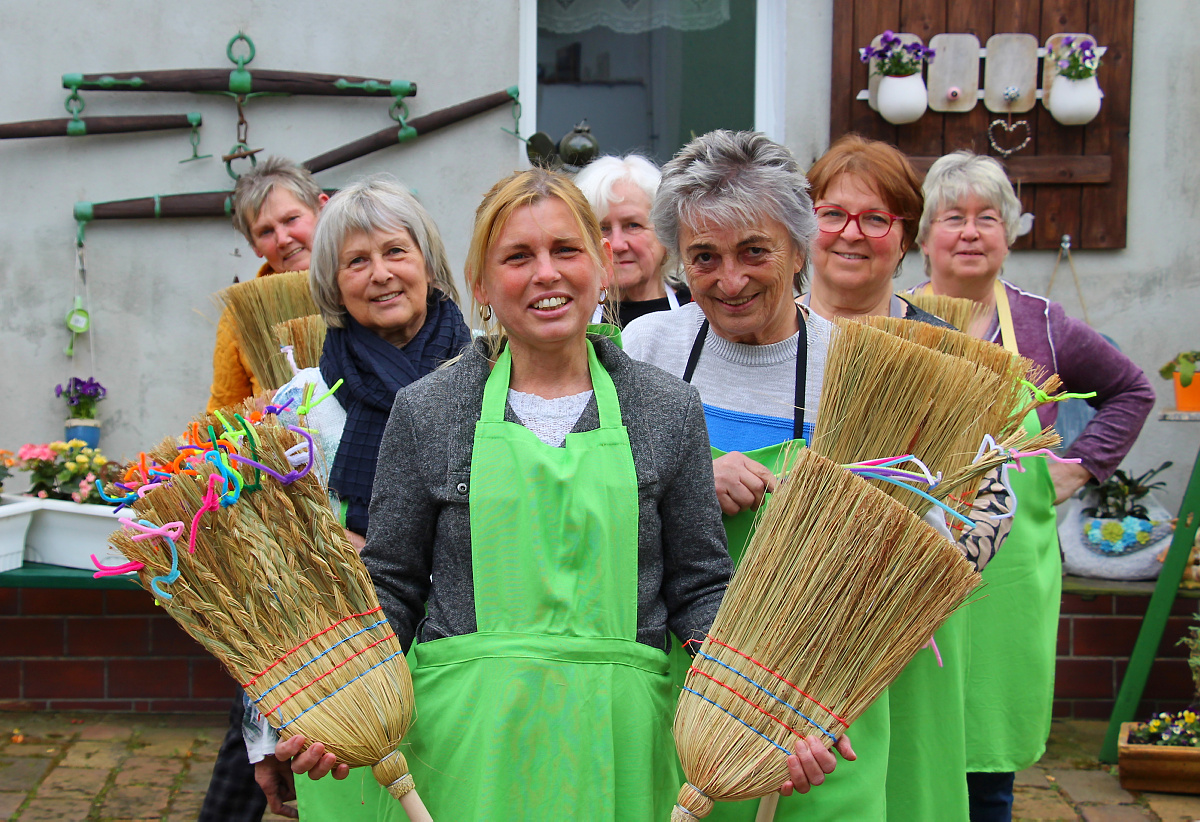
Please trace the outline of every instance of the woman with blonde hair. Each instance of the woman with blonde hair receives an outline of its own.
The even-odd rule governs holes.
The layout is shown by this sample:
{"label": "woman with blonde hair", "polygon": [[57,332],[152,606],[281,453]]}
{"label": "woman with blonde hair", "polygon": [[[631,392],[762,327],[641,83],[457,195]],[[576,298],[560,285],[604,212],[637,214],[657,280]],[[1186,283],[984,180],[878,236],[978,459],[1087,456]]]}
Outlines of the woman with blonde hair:
{"label": "woman with blonde hair", "polygon": [[[611,255],[596,219],[579,190],[562,175],[537,168],[508,177],[491,188],[478,210],[465,272],[487,332],[457,362],[400,391],[383,437],[364,557],[386,614],[411,659],[418,717],[402,747],[433,818],[474,820],[531,819],[667,819],[680,782],[670,725],[678,694],[669,676],[670,633],[684,640],[702,637],[712,622],[731,572],[714,486],[703,412],[697,391],[655,368],[632,360],[604,335],[588,334],[589,321],[613,277]],[[806,790],[833,769],[833,757],[816,738],[799,743],[784,790]],[[338,765],[315,743],[291,767],[319,778]],[[277,746],[281,757],[296,755],[304,739],[293,738]]]}

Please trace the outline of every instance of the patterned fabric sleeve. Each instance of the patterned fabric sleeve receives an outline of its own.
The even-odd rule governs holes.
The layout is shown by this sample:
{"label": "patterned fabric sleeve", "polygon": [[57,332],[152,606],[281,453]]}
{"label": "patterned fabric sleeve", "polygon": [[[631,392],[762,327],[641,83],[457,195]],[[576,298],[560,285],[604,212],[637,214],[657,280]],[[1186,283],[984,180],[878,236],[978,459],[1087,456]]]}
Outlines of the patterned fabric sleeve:
{"label": "patterned fabric sleeve", "polygon": [[983,478],[969,517],[976,523],[976,527],[960,535],[958,543],[965,557],[979,572],[983,571],[987,564],[999,550],[1012,528],[1013,516],[1008,516],[1013,510],[1013,495],[1000,479],[1001,467],[997,467]]}

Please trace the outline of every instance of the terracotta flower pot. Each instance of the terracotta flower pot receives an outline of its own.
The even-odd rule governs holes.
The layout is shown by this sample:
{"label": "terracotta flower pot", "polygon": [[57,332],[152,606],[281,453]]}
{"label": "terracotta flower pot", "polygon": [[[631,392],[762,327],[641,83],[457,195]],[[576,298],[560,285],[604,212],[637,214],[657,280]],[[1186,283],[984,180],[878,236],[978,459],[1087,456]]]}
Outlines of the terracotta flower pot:
{"label": "terracotta flower pot", "polygon": [[1200,748],[1162,746],[1128,743],[1130,731],[1142,723],[1122,723],[1118,742],[1119,776],[1121,787],[1128,790],[1200,794]]}
{"label": "terracotta flower pot", "polygon": [[1190,386],[1184,387],[1181,383],[1180,375],[1177,370],[1173,375],[1175,391],[1176,410],[1185,411],[1200,411],[1200,373],[1195,374]]}

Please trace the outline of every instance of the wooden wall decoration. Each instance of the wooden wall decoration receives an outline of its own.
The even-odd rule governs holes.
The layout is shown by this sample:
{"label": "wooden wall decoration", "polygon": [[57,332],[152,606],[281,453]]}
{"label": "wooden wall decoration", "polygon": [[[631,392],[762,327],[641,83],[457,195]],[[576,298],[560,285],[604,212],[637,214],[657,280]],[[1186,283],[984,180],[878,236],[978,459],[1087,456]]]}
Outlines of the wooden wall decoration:
{"label": "wooden wall decoration", "polygon": [[1058,249],[1063,235],[1070,235],[1075,248],[1108,249],[1125,248],[1134,0],[839,0],[834,5],[831,117],[831,141],[850,131],[897,145],[923,173],[938,156],[961,148],[996,155],[988,140],[988,126],[997,116],[981,103],[965,113],[929,111],[915,123],[896,127],[855,96],[868,86],[867,66],[859,61],[858,49],[884,30],[913,33],[927,43],[940,33],[969,33],[984,43],[995,33],[1021,32],[1034,35],[1040,45],[1055,32],[1087,32],[1107,49],[1097,76],[1105,97],[1098,117],[1086,126],[1061,126],[1040,102],[1022,118],[1030,121],[1031,139],[1027,147],[1004,162],[1014,183],[1020,179],[1022,206],[1036,216],[1032,233],[1019,238],[1012,248]]}

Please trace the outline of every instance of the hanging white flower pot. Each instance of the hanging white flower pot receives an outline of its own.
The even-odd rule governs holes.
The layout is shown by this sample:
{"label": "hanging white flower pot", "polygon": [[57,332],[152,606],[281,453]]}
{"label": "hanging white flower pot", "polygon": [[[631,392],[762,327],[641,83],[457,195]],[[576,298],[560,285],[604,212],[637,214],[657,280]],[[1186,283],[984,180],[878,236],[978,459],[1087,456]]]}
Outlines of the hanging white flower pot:
{"label": "hanging white flower pot", "polygon": [[1087,78],[1075,80],[1059,74],[1054,78],[1051,88],[1048,108],[1055,119],[1063,125],[1084,125],[1096,117],[1101,107],[1102,94],[1095,75]]}
{"label": "hanging white flower pot", "polygon": [[880,114],[888,121],[897,125],[912,123],[919,119],[926,111],[928,99],[927,90],[922,76],[919,72],[914,74],[903,76],[884,75],[880,80],[877,91],[877,103]]}

